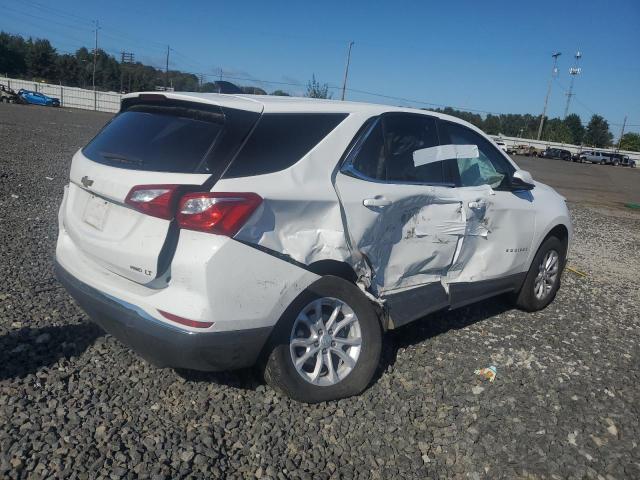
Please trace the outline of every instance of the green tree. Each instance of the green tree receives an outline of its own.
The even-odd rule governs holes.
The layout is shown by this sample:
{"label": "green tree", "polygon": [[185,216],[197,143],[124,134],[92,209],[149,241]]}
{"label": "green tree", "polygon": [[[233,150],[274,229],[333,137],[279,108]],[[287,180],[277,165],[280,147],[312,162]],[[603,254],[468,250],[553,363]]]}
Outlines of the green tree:
{"label": "green tree", "polygon": [[27,42],[27,52],[25,61],[27,69],[27,75],[32,78],[42,79],[47,80],[55,78],[57,71],[56,67],[57,53],[48,40],[40,39],[33,40],[29,39]]}
{"label": "green tree", "polygon": [[266,91],[258,87],[248,86],[243,86],[245,87],[241,87],[242,92],[246,94],[257,95],[267,95]]}
{"label": "green tree", "polygon": [[571,138],[570,143],[577,145],[580,145],[583,139],[585,133],[585,129],[582,123],[580,117],[574,113],[567,116],[563,121],[564,125],[568,128],[571,134]]}
{"label": "green tree", "polygon": [[487,134],[496,135],[502,133],[501,128],[501,119],[499,115],[488,114],[484,120],[481,127]]}
{"label": "green tree", "polygon": [[606,147],[612,144],[613,136],[609,129],[609,124],[602,116],[594,114],[587,126],[584,138],[584,143],[596,147]]}
{"label": "green tree", "polygon": [[60,83],[67,86],[79,86],[81,77],[81,68],[76,57],[68,54],[58,56],[56,62],[57,78]]}
{"label": "green tree", "polygon": [[445,107],[444,109],[438,108],[429,110],[450,115],[455,117],[460,118],[470,123],[479,128],[483,129],[483,120],[480,114],[473,113],[454,109],[451,107]]}
{"label": "green tree", "polygon": [[632,132],[628,132],[623,135],[620,142],[620,150],[636,151],[640,152],[640,134]]}
{"label": "green tree", "polygon": [[12,35],[4,32],[0,32],[0,73],[10,76],[24,76],[27,70],[26,63],[27,47],[26,43],[22,37],[17,35]]}
{"label": "green tree", "polygon": [[290,96],[289,93],[286,92],[282,90],[278,89],[271,93],[271,95],[276,96]]}
{"label": "green tree", "polygon": [[217,93],[218,91],[218,86],[213,82],[206,82],[201,86],[200,90],[201,92],[210,93]]}
{"label": "green tree", "polygon": [[306,97],[315,98],[325,99],[329,99],[333,96],[329,92],[329,87],[327,83],[321,84],[316,79],[314,74],[312,80],[308,82],[307,87]]}
{"label": "green tree", "polygon": [[571,143],[573,138],[570,130],[564,122],[558,118],[554,118],[547,121],[544,126],[544,131],[543,138],[549,141],[563,143]]}

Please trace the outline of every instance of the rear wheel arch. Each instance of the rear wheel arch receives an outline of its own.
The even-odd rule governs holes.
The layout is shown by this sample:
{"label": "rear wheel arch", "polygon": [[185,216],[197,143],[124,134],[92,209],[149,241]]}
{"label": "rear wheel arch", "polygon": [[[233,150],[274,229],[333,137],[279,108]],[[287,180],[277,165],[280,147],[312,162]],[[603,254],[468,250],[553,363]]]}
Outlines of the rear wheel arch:
{"label": "rear wheel arch", "polygon": [[327,259],[314,262],[307,267],[311,272],[321,276],[327,276],[329,275],[339,277],[351,283],[356,284],[358,276],[352,266],[345,262],[338,261],[336,260]]}

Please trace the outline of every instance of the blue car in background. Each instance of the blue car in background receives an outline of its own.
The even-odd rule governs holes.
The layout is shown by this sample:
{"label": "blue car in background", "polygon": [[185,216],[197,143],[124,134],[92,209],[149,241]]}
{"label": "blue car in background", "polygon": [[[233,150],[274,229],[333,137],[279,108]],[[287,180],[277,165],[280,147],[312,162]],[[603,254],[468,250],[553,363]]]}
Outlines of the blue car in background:
{"label": "blue car in background", "polygon": [[60,101],[58,98],[50,97],[41,93],[22,89],[18,91],[18,95],[20,99],[23,103],[38,105],[60,107]]}

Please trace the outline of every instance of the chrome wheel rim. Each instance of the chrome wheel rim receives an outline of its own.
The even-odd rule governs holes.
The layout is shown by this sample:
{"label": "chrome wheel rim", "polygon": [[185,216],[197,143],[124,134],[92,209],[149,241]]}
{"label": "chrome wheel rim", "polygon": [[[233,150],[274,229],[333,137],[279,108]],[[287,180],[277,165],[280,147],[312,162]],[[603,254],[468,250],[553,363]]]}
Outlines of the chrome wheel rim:
{"label": "chrome wheel rim", "polygon": [[557,251],[553,250],[549,250],[545,255],[539,265],[537,275],[534,284],[534,291],[535,297],[539,300],[545,299],[552,291],[556,283],[559,271],[559,255]]}
{"label": "chrome wheel rim", "polygon": [[330,297],[323,297],[310,303],[301,310],[294,322],[290,337],[290,353],[293,364],[297,372],[305,381],[318,386],[329,386],[337,384],[352,372],[356,365],[361,351],[362,338],[360,325],[356,314],[346,303],[338,299]]}

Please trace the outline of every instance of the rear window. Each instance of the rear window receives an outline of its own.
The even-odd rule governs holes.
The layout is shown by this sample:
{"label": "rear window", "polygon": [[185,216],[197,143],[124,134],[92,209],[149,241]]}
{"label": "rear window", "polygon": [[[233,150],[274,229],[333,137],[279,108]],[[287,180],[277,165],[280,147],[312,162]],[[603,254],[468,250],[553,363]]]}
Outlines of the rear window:
{"label": "rear window", "polygon": [[151,171],[189,173],[206,173],[211,171],[216,158],[212,153],[224,129],[224,115],[220,109],[183,106],[157,105],[134,105],[116,116],[83,150],[85,156],[96,162],[121,168]]}
{"label": "rear window", "polygon": [[285,114],[264,114],[259,121],[250,137],[223,177],[232,178],[266,174],[283,170],[293,165],[310,151],[340,123],[346,118],[347,114],[297,113]]}

